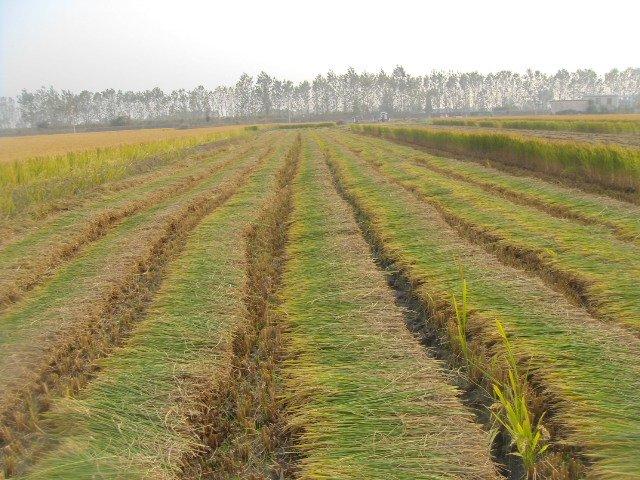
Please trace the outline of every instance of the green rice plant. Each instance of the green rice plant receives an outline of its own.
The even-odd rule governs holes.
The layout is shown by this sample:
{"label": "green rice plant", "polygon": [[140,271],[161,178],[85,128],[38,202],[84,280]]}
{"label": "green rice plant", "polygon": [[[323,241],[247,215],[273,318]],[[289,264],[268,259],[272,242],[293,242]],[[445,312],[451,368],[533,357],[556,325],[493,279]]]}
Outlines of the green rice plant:
{"label": "green rice plant", "polygon": [[500,380],[493,372],[496,366],[492,364],[489,368],[480,362],[486,363],[488,359],[475,359],[470,352],[467,336],[467,332],[469,317],[468,294],[468,287],[466,279],[462,275],[461,282],[461,301],[456,300],[456,295],[452,295],[452,302],[454,306],[457,327],[456,338],[463,355],[469,375],[477,374],[480,382],[489,379],[498,409],[491,409],[492,417],[498,425],[502,426],[508,434],[512,445],[516,450],[515,455],[521,458],[528,477],[534,480],[537,476],[537,468],[543,455],[549,446],[545,436],[546,431],[542,424],[544,412],[539,415],[537,422],[533,422],[533,414],[530,410],[526,395],[526,376],[520,375],[517,359],[513,348],[508,338],[506,330],[501,322],[496,320],[497,329],[502,342],[505,354],[507,371],[506,381]]}
{"label": "green rice plant", "polygon": [[472,367],[472,360],[467,338],[468,332],[469,307],[468,304],[468,291],[466,279],[461,274],[461,300],[458,301],[455,294],[452,294],[452,302],[454,306],[456,321],[456,336],[459,347],[468,368]]}
{"label": "green rice plant", "polygon": [[507,362],[507,382],[493,381],[493,391],[500,407],[492,412],[494,419],[503,426],[510,436],[512,445],[517,449],[515,455],[521,458],[527,474],[527,478],[535,480],[537,476],[537,467],[543,454],[547,451],[549,445],[546,441],[546,431],[542,425],[544,414],[543,412],[535,422],[527,402],[525,381],[518,369],[518,363],[504,326],[500,321],[496,320],[497,329],[502,340]]}
{"label": "green rice plant", "polygon": [[552,141],[498,132],[484,131],[472,132],[411,127],[391,127],[375,125],[352,125],[352,130],[358,132],[400,141],[408,142],[458,154],[494,160],[510,165],[611,190],[627,198],[640,202],[640,149],[629,148],[606,144],[594,144],[564,141]]}

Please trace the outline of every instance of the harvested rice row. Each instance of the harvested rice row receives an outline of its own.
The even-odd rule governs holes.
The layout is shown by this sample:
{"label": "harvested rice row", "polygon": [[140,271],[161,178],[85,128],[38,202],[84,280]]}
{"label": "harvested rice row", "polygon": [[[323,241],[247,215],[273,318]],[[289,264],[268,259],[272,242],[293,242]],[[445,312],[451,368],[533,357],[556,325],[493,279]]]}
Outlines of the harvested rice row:
{"label": "harvested rice row", "polygon": [[[95,374],[98,360],[110,354],[115,346],[121,343],[144,314],[161,284],[168,263],[183,247],[187,234],[209,213],[223,204],[246,182],[246,177],[263,163],[266,154],[242,168],[234,167],[235,173],[225,181],[191,198],[159,217],[156,223],[150,225],[139,246],[124,255],[121,262],[116,262],[112,278],[94,300],[73,315],[66,326],[43,346],[36,359],[30,359],[29,371],[12,379],[11,388],[6,388],[2,395],[1,413],[3,421],[2,441],[4,446],[3,466],[8,473],[18,470],[45,441],[49,431],[41,421],[42,413],[48,410],[52,401],[57,397],[79,391]],[[6,372],[11,372],[12,363],[25,360],[18,355],[8,359]]]}
{"label": "harvested rice row", "polygon": [[60,266],[69,261],[81,252],[82,248],[107,234],[109,230],[124,219],[142,210],[188,190],[209,178],[216,172],[226,167],[232,162],[237,161],[236,155],[223,158],[206,168],[184,177],[179,177],[175,181],[149,192],[144,196],[110,208],[102,208],[81,222],[76,222],[63,231],[64,238],[56,238],[39,249],[30,248],[28,257],[18,259],[2,268],[3,274],[0,280],[0,313],[9,305],[16,302],[29,291],[53,275]]}
{"label": "harvested rice row", "polygon": [[353,125],[352,130],[394,140],[416,144],[428,148],[485,161],[489,159],[502,167],[528,170],[531,175],[537,175],[570,185],[576,185],[586,190],[597,191],[636,204],[640,203],[640,149],[607,144],[592,144],[584,142],[554,141],[495,131],[476,131],[470,132],[456,131],[448,128],[390,127],[371,125]]}
{"label": "harvested rice row", "polygon": [[286,398],[292,409],[291,429],[301,432],[299,444],[303,454],[297,479],[487,479],[496,477],[490,458],[488,435],[473,422],[471,413],[463,407],[441,364],[429,356],[406,328],[401,309],[397,306],[381,272],[376,267],[349,208],[334,189],[328,169],[316,144],[306,141],[300,173],[295,186],[295,201],[282,296],[282,309],[288,325],[286,343],[289,352],[285,370]]}
{"label": "harvested rice row", "polygon": [[52,236],[59,235],[75,223],[95,213],[96,209],[108,207],[114,208],[134,199],[140,199],[154,190],[165,187],[174,182],[199,173],[222,158],[235,154],[239,158],[243,150],[257,141],[261,142],[259,138],[255,140],[236,140],[232,142],[219,142],[200,146],[195,149],[181,152],[181,157],[169,164],[149,172],[142,172],[126,179],[109,182],[64,203],[47,215],[35,218],[27,217],[0,219],[0,260],[6,261],[18,255],[21,247],[37,242]]}
{"label": "harvested rice row", "polygon": [[246,229],[254,220],[273,186],[282,157],[278,148],[278,155],[271,156],[263,167],[248,176],[247,181],[226,203],[209,214],[190,234],[183,252],[171,265],[170,270],[147,314],[124,347],[101,363],[102,371],[80,398],[59,399],[50,417],[62,432],[56,439],[57,448],[36,464],[26,478],[90,479],[97,478],[158,479],[177,478],[189,454],[202,447],[201,442],[188,417],[201,407],[194,393],[204,386],[198,384],[204,377],[213,380],[224,364],[224,356],[242,312],[245,278],[243,241]]}
{"label": "harvested rice row", "polygon": [[626,327],[640,335],[640,297],[637,292],[637,280],[640,276],[640,258],[637,246],[618,240],[607,228],[579,225],[567,219],[557,219],[530,207],[499,201],[494,196],[475,186],[417,166],[401,156],[379,153],[374,149],[364,149],[357,155],[404,188],[415,193],[418,198],[436,208],[447,222],[472,242],[482,246],[506,263],[531,271],[584,307],[594,316]]}
{"label": "harvested rice row", "polygon": [[537,415],[546,410],[552,441],[552,449],[546,460],[562,470],[556,473],[557,478],[576,478],[581,475],[580,459],[570,453],[577,448],[588,461],[590,478],[623,479],[640,478],[640,458],[636,455],[640,448],[640,362],[640,340],[614,324],[604,325],[568,303],[565,299],[538,280],[501,264],[482,249],[463,240],[442,219],[439,213],[359,162],[355,157],[334,144],[326,135],[323,143],[328,150],[328,160],[345,195],[360,217],[370,240],[382,253],[410,282],[432,316],[435,327],[451,336],[451,345],[455,345],[451,294],[459,291],[461,266],[469,286],[471,348],[478,358],[486,358],[489,363],[497,347],[494,319],[499,319],[507,328],[514,348],[525,367],[529,368],[536,394],[531,400],[542,403],[531,405]]}
{"label": "harvested rice row", "polygon": [[[188,191],[177,195],[126,218],[103,237],[90,245],[74,259],[62,266],[51,279],[25,296],[22,301],[13,305],[2,314],[0,324],[0,377],[4,390],[12,377],[20,378],[19,373],[29,372],[34,363],[30,358],[36,359],[45,346],[78,318],[82,318],[103,300],[105,293],[121,280],[120,273],[128,268],[144,250],[157,236],[158,225],[163,225],[183,207],[231,180],[268,152],[266,147],[237,160]],[[283,138],[277,136],[273,144],[276,148],[283,149]]]}
{"label": "harvested rice row", "polygon": [[275,190],[248,231],[245,250],[246,278],[244,289],[244,315],[235,328],[223,368],[208,382],[204,379],[203,384],[208,386],[197,396],[202,407],[190,417],[204,447],[188,460],[182,478],[221,479],[283,479],[296,478],[298,456],[292,445],[294,432],[288,425],[281,373],[287,334],[284,330],[284,320],[277,308],[277,299],[284,262],[284,253],[292,204],[292,182],[296,175],[299,163],[301,142],[299,135],[277,177]]}
{"label": "harvested rice row", "polygon": [[366,144],[368,148],[405,158],[432,171],[475,185],[490,193],[495,194],[515,203],[530,206],[557,217],[572,219],[587,225],[600,225],[610,228],[618,238],[640,245],[640,207],[604,196],[599,196],[528,176],[524,177],[510,174],[492,167],[454,158],[434,156],[417,149],[391,142],[382,141],[368,136],[357,136],[361,140],[357,143],[351,134],[340,138],[355,148],[363,148],[362,144]]}

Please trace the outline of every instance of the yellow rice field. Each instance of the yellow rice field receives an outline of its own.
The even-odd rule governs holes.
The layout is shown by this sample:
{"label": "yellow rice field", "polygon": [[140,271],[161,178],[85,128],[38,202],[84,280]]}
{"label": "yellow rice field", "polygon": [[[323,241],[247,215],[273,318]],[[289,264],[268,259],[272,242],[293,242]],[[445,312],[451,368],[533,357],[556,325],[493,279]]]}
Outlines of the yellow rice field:
{"label": "yellow rice field", "polygon": [[19,160],[40,156],[52,156],[74,152],[133,144],[146,143],[161,140],[167,140],[206,135],[210,133],[237,130],[239,126],[217,126],[204,128],[186,129],[162,128],[96,132],[32,135],[28,136],[0,137],[0,162]]}

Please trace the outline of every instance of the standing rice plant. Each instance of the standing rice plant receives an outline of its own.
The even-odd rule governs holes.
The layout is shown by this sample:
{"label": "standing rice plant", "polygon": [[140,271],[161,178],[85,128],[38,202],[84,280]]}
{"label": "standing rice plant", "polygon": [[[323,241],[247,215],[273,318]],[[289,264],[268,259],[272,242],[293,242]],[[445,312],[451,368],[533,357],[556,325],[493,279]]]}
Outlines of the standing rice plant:
{"label": "standing rice plant", "polygon": [[535,421],[527,400],[526,375],[520,375],[517,359],[504,327],[500,321],[496,320],[497,329],[503,344],[506,360],[506,380],[502,380],[495,372],[495,365],[474,357],[469,347],[468,338],[469,307],[468,296],[468,284],[461,270],[461,297],[459,301],[453,293],[452,298],[456,320],[456,328],[455,337],[468,371],[470,382],[474,374],[478,374],[478,381],[483,383],[482,378],[490,380],[493,395],[496,401],[492,407],[491,414],[497,426],[501,426],[506,431],[515,450],[513,454],[521,458],[528,479],[535,480],[537,476],[537,468],[543,455],[548,448],[546,431],[542,425],[544,413]]}
{"label": "standing rice plant", "polygon": [[516,449],[515,455],[521,458],[527,474],[527,479],[535,480],[537,476],[537,468],[543,455],[550,445],[546,442],[547,433],[542,424],[544,413],[535,421],[527,403],[525,382],[518,369],[517,360],[503,324],[497,320],[496,324],[505,350],[507,365],[507,381],[493,380],[493,391],[497,401],[496,408],[492,409],[492,414],[497,423],[505,429],[511,438],[511,443]]}
{"label": "standing rice plant", "polygon": [[437,119],[432,121],[433,125],[456,126],[469,126],[495,128],[520,129],[524,129],[554,131],[566,131],[590,133],[607,133],[611,134],[628,133],[636,133],[640,132],[640,121],[636,118],[626,118],[620,115],[620,118],[612,119],[597,119],[574,117],[567,118],[547,119],[532,118],[512,119],[507,118],[501,119]]}
{"label": "standing rice plant", "polygon": [[472,360],[467,338],[467,332],[469,312],[468,303],[468,289],[466,280],[462,273],[461,278],[461,300],[458,301],[455,294],[452,294],[452,302],[454,306],[456,321],[456,339],[462,355],[468,368],[472,366]]}

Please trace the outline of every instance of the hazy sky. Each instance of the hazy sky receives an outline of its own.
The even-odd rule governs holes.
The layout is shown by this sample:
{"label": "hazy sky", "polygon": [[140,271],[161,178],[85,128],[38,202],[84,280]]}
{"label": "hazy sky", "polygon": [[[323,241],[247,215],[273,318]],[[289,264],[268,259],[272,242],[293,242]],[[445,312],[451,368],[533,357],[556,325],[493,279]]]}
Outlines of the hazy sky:
{"label": "hazy sky", "polygon": [[504,69],[523,71],[528,67],[548,72],[589,67],[601,73],[612,68],[640,67],[640,53],[638,35],[639,1],[604,0],[597,2],[559,0],[411,1],[402,0],[368,1],[343,0],[301,1],[280,1],[96,0],[0,0],[0,95],[16,95],[22,88],[33,89],[46,85],[78,91],[103,89],[190,88],[202,84],[208,87],[235,82],[242,72],[255,74],[262,70],[298,81],[332,69],[339,73],[350,66],[371,72],[401,64],[411,73],[420,74],[436,69],[486,72]]}

